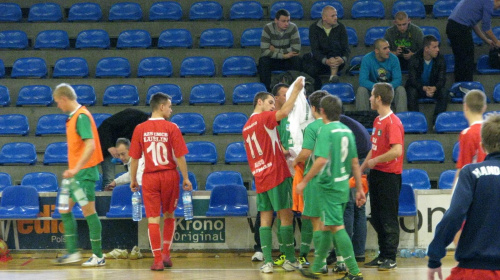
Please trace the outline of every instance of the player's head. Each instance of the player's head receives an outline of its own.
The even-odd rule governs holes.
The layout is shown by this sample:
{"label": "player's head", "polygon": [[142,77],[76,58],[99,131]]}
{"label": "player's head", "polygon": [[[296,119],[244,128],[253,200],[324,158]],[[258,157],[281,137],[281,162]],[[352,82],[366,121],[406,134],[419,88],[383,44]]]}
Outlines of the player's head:
{"label": "player's head", "polygon": [[490,114],[482,124],[481,133],[481,141],[483,148],[487,153],[500,152],[500,114]]}
{"label": "player's head", "polygon": [[271,92],[275,99],[275,104],[278,109],[286,102],[286,92],[288,91],[289,87],[289,85],[284,83],[277,83],[273,88]]}
{"label": "player's head", "polygon": [[120,160],[125,164],[129,161],[129,154],[130,140],[126,138],[118,138],[116,142],[115,147],[119,156]]}
{"label": "player's head", "polygon": [[337,121],[340,119],[340,115],[342,112],[342,101],[337,96],[331,95],[329,94],[321,99],[320,104],[322,115],[325,122],[325,118],[330,121]]}
{"label": "player's head", "polygon": [[160,113],[165,119],[169,118],[172,112],[172,110],[171,105],[172,105],[170,96],[164,93],[159,92],[151,96],[150,103],[153,112],[155,112]]}
{"label": "player's head", "polygon": [[373,87],[370,98],[370,102],[372,110],[377,110],[380,105],[386,106],[390,106],[394,97],[394,90],[391,84],[387,83],[376,83]]}
{"label": "player's head", "polygon": [[486,96],[484,92],[480,90],[471,90],[465,95],[464,100],[464,111],[468,111],[474,114],[481,114],[485,112],[486,108],[486,104],[487,100]]}
{"label": "player's head", "polygon": [[64,112],[70,112],[74,110],[73,107],[75,106],[76,102],[77,96],[72,86],[66,83],[62,83],[57,86],[56,87],[53,92],[53,96],[54,100],[57,104],[58,108],[59,108]]}
{"label": "player's head", "polygon": [[319,114],[320,112],[320,103],[321,99],[329,94],[327,91],[323,90],[318,90],[314,92],[308,97],[309,103],[313,111]]}
{"label": "player's head", "polygon": [[254,107],[254,111],[262,112],[269,111],[273,111],[275,108],[275,100],[271,93],[265,92],[259,92],[255,95],[253,103]]}

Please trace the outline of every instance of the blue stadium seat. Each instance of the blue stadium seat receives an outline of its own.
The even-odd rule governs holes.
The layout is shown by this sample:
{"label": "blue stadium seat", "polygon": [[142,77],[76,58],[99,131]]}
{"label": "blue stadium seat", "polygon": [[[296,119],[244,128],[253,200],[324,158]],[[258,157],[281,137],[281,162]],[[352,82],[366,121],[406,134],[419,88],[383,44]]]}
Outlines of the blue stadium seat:
{"label": "blue stadium seat", "polygon": [[110,45],[110,40],[109,35],[106,30],[98,29],[94,29],[92,30],[84,30],[79,33],[76,40],[75,48],[78,49],[90,48],[109,49]]}
{"label": "blue stadium seat", "polygon": [[0,3],[0,12],[1,10],[0,17],[0,21],[3,22],[20,22],[22,18],[22,13],[21,9],[19,5],[15,3]]}
{"label": "blue stadium seat", "polygon": [[62,21],[63,16],[61,8],[59,4],[53,3],[39,3],[31,6],[29,10],[28,19],[29,22],[57,22]]}
{"label": "blue stadium seat", "polygon": [[39,196],[37,191],[35,187],[29,186],[8,186],[3,190],[2,195],[2,199],[0,203],[0,219],[37,219],[40,212],[40,205]]}
{"label": "blue stadium seat", "polygon": [[[101,173],[99,173],[99,177],[97,181],[95,183],[95,191],[103,191],[103,178]],[[143,210],[143,216],[145,216],[144,211],[144,207]]]}
{"label": "blue stadium seat", "polygon": [[181,64],[180,75],[181,77],[190,76],[207,76],[211,77],[215,75],[215,63],[211,57],[201,56],[194,56],[190,57],[184,58]]}
{"label": "blue stadium seat", "polygon": [[79,85],[72,85],[73,89],[74,89],[76,94],[77,94],[77,99],[78,103],[84,105],[88,106],[92,106],[95,105],[96,101],[96,95],[93,86],[89,85],[81,84],[77,84]]}
{"label": "blue stadium seat", "polygon": [[52,92],[51,88],[45,85],[31,85],[29,86],[25,86],[20,89],[18,95],[16,106],[24,106],[28,105],[41,106],[50,106],[53,102]]}
{"label": "blue stadium seat", "polygon": [[408,184],[404,183],[403,185],[402,183],[399,199],[399,205],[398,216],[416,216],[417,214],[416,202],[415,201],[414,191],[410,184]]}
{"label": "blue stadium seat", "polygon": [[[188,177],[190,181],[192,184],[192,190],[194,191],[198,190],[198,185],[196,177],[194,173],[190,171],[188,171]],[[180,177],[179,186],[181,189],[182,191],[183,178],[182,174],[180,171],[178,172]]]}
{"label": "blue stadium seat", "polygon": [[14,78],[29,78],[27,77],[36,78],[45,78],[47,75],[47,67],[44,59],[36,57],[28,57],[24,58],[20,58],[15,61],[13,65],[11,77]]}
{"label": "blue stadium seat", "polygon": [[455,161],[455,164],[458,160],[460,147],[459,149],[459,141],[458,141],[454,144],[452,152],[452,159],[454,163]]}
{"label": "blue stadium seat", "polygon": [[156,84],[149,87],[146,98],[146,105],[150,105],[150,99],[153,94],[160,92],[168,94],[172,99],[172,101],[171,99],[172,104],[177,105],[181,104],[183,100],[183,98],[181,90],[179,86],[174,84]]}
{"label": "blue stadium seat", "polygon": [[12,180],[10,174],[4,172],[0,172],[0,192],[8,186],[14,185],[12,183]]}
{"label": "blue stadium seat", "polygon": [[0,48],[3,49],[26,49],[28,46],[28,39],[27,35],[24,31],[16,30],[7,30],[3,31],[0,31]]}
{"label": "blue stadium seat", "polygon": [[500,83],[497,83],[494,88],[493,93],[493,98],[494,102],[499,103],[500,103]]}
{"label": "blue stadium seat", "polygon": [[213,1],[203,1],[197,2],[192,4],[189,11],[189,20],[221,20],[223,16],[223,11],[222,5],[217,2]]}
{"label": "blue stadium seat", "polygon": [[203,135],[206,131],[206,127],[204,118],[201,114],[197,113],[178,113],[170,118],[170,121],[176,124],[179,128],[183,134],[194,134]]}
{"label": "blue stadium seat", "polygon": [[86,3],[76,3],[71,6],[69,10],[68,17],[68,21],[72,22],[75,21],[100,21],[102,18],[102,11],[100,5],[97,3],[84,2]]}
{"label": "blue stadium seat", "polygon": [[301,42],[302,47],[303,46],[310,46],[309,33],[309,28],[307,27],[300,27],[298,28]]}
{"label": "blue stadium seat", "polygon": [[222,85],[214,83],[209,84],[199,84],[192,87],[190,94],[189,100],[189,104],[192,105],[206,103],[213,103],[223,105],[225,102],[225,93]]}
{"label": "blue stadium seat", "polygon": [[96,67],[96,78],[109,77],[129,77],[131,73],[130,63],[129,63],[128,59],[121,57],[106,57],[99,60]]}
{"label": "blue stadium seat", "polygon": [[9,106],[11,101],[10,96],[9,89],[6,87],[2,85],[0,85],[0,106],[5,107]]}
{"label": "blue stadium seat", "polygon": [[438,162],[443,163],[445,159],[444,150],[443,146],[439,141],[435,140],[420,140],[418,141],[414,141],[410,143],[407,149],[406,154],[407,160],[409,163],[420,162]]}
{"label": "blue stadium seat", "polygon": [[443,112],[438,115],[436,119],[435,128],[436,133],[444,133],[448,132],[457,133],[461,132],[464,129],[468,127],[468,123],[464,116],[464,113],[461,111],[446,111],[448,112]]}
{"label": "blue stadium seat", "polygon": [[0,59],[0,78],[4,77],[5,75],[5,67],[3,62],[4,61]]}
{"label": "blue stadium seat", "polygon": [[364,41],[366,46],[372,46],[375,42],[378,39],[383,38],[388,28],[387,26],[375,26],[377,27],[372,27],[368,28],[365,34]]}
{"label": "blue stadium seat", "polygon": [[445,54],[444,56],[446,63],[446,73],[453,73],[454,71],[455,66],[455,62],[454,55],[452,54]]}
{"label": "blue stadium seat", "polygon": [[41,116],[38,120],[35,135],[39,136],[51,134],[66,134],[66,122],[68,119],[68,115],[64,114],[47,114]]}
{"label": "blue stadium seat", "polygon": [[138,67],[138,72],[137,77],[170,77],[173,71],[172,68],[172,64],[170,60],[166,57],[146,57],[141,60]]}
{"label": "blue stadium seat", "polygon": [[130,48],[147,48],[151,47],[152,41],[151,37],[148,31],[140,29],[134,30],[126,30],[121,32],[118,37],[117,44],[117,49]]}
{"label": "blue stadium seat", "polygon": [[266,92],[267,90],[264,85],[265,84],[254,82],[252,83],[245,83],[239,84],[234,87],[232,99],[233,99],[233,104],[253,103],[254,95],[255,97],[256,93],[261,92],[261,91]]}
{"label": "blue stadium seat", "polygon": [[228,164],[239,164],[244,163],[244,164],[248,163],[248,162],[243,142],[234,142],[229,144],[226,148],[225,155],[225,163]]}
{"label": "blue stadium seat", "polygon": [[481,74],[498,74],[500,73],[500,69],[494,68],[492,68],[489,64],[489,56],[487,55],[482,55],[477,62],[477,71]]}
{"label": "blue stadium seat", "polygon": [[35,147],[32,143],[20,142],[13,142],[11,143],[7,143],[3,145],[0,151],[0,165],[25,164],[31,165],[35,165],[37,161],[36,151]]}
{"label": "blue stadium seat", "polygon": [[241,36],[240,40],[241,46],[242,48],[247,47],[253,47],[260,46],[260,41],[263,29],[264,28],[249,28],[244,30]]}
{"label": "blue stadium seat", "polygon": [[135,106],[139,104],[139,95],[137,87],[135,85],[125,84],[118,85],[111,85],[107,87],[104,93],[103,98],[103,106],[114,105],[131,105]]}
{"label": "blue stadium seat", "polygon": [[324,84],[321,89],[326,91],[333,95],[337,96],[341,99],[343,103],[352,103],[355,101],[355,97],[353,87],[350,83],[330,83],[328,84]]}
{"label": "blue stadium seat", "polygon": [[234,38],[232,33],[230,29],[224,28],[212,28],[202,31],[200,37],[200,48],[209,47],[224,47],[229,48],[233,47],[234,43]]}
{"label": "blue stadium seat", "polygon": [[186,143],[189,153],[185,156],[187,163],[204,163],[217,164],[217,151],[214,143],[207,141],[194,141]]}
{"label": "blue stadium seat", "polygon": [[424,36],[429,35],[433,35],[440,43],[441,41],[441,36],[439,30],[436,28],[438,27],[430,26],[420,26],[420,27],[422,31]]}
{"label": "blue stadium seat", "polygon": [[420,112],[412,112],[408,111],[410,112],[402,112],[396,113],[396,114],[401,121],[403,125],[405,134],[406,133],[427,133],[428,129],[428,124],[426,118],[424,114]]}
{"label": "blue stadium seat", "polygon": [[349,71],[353,66],[357,65],[361,65],[362,57],[363,59],[364,55],[359,55],[351,58],[349,64],[350,64],[348,69],[347,68],[346,72],[348,71],[349,75],[353,76],[355,75],[359,75],[359,68],[356,69],[358,70],[351,70]]}
{"label": "blue stadium seat", "polygon": [[346,27],[346,29],[348,37],[348,44],[355,47],[358,45],[358,38],[357,33],[355,29],[350,27]]}
{"label": "blue stadium seat", "polygon": [[385,9],[382,2],[378,0],[358,0],[353,3],[351,10],[351,16],[353,19],[366,18],[370,18],[383,19],[385,16]]}
{"label": "blue stadium seat", "polygon": [[407,13],[410,18],[419,18],[423,19],[426,17],[426,13],[424,5],[422,1],[420,0],[398,0],[393,4],[392,9],[392,15],[394,19],[396,13],[400,11],[403,11]]}
{"label": "blue stadium seat", "polygon": [[275,18],[276,12],[281,9],[283,9],[287,10],[290,14],[290,18],[293,19],[302,19],[304,16],[304,11],[302,5],[299,1],[277,1],[272,4],[269,14],[270,14],[270,17],[273,21]]}
{"label": "blue stadium seat", "polygon": [[58,181],[57,177],[54,173],[50,172],[31,172],[33,173],[28,173],[24,175],[21,181],[21,185],[25,186],[30,185],[36,188],[38,192],[58,192]]}
{"label": "blue stadium seat", "polygon": [[132,206],[131,199],[133,194],[129,186],[130,185],[121,185],[114,188],[112,192],[109,211],[105,214],[107,218],[132,218]]}
{"label": "blue stadium seat", "polygon": [[206,181],[205,190],[213,190],[215,187],[229,185],[237,185],[244,186],[243,179],[241,173],[236,171],[215,171],[210,173],[207,177]]}
{"label": "blue stadium seat", "polygon": [[97,127],[99,127],[104,120],[112,116],[111,114],[105,113],[95,113],[93,114],[92,114],[94,121]]}
{"label": "blue stadium seat", "polygon": [[69,49],[69,38],[67,32],[63,30],[45,30],[38,33],[34,45],[34,49]]}
{"label": "blue stadium seat", "polygon": [[222,66],[222,76],[226,77],[229,76],[255,76],[257,73],[257,66],[253,58],[249,56],[232,56],[225,59]]}
{"label": "blue stadium seat", "polygon": [[[497,39],[500,38],[500,26],[496,26],[498,27],[493,27],[492,30],[493,33]],[[500,9],[496,9],[498,10],[493,10],[496,11],[498,13],[500,13]]]}
{"label": "blue stadium seat", "polygon": [[89,71],[87,62],[84,58],[78,57],[68,57],[62,58],[57,60],[55,64],[52,77],[55,78],[59,78],[74,77],[83,78],[88,77]]}
{"label": "blue stadium seat", "polygon": [[414,190],[417,189],[431,189],[430,180],[426,171],[421,169],[405,169],[402,173],[402,183],[405,184],[409,184]]}
{"label": "blue stadium seat", "polygon": [[436,0],[433,6],[433,14],[434,18],[449,17],[452,11],[458,3],[460,1],[456,0]]}
{"label": "blue stadium seat", "polygon": [[169,48],[173,47],[190,48],[193,46],[192,36],[189,30],[185,29],[169,29],[162,31],[159,37],[158,42],[158,48]]}
{"label": "blue stadium seat", "polygon": [[236,185],[226,185],[224,186],[219,186],[213,189],[211,193],[208,211],[206,212],[206,216],[248,216],[248,197],[246,188],[244,186]]}
{"label": "blue stadium seat", "polygon": [[121,3],[116,3],[112,5],[109,11],[109,18],[108,16],[109,21],[138,21],[142,20],[142,16],[143,16],[141,7],[138,3],[128,2],[119,2]]}
{"label": "blue stadium seat", "polygon": [[485,92],[484,86],[479,82],[472,81],[470,82],[455,82],[449,90],[451,97],[452,95],[451,102],[454,103],[462,103],[464,95],[470,90],[477,89],[482,91]]}
{"label": "blue stadium seat", "polygon": [[322,11],[324,7],[328,5],[333,7],[336,8],[337,12],[337,18],[341,20],[344,16],[344,9],[341,2],[337,0],[328,0],[326,1],[317,1],[313,4],[311,8],[310,15],[311,19],[318,19],[322,18]]}
{"label": "blue stadium seat", "polygon": [[164,1],[158,2],[152,4],[149,11],[149,21],[162,20],[167,20],[180,21],[182,18],[182,14],[183,14],[181,5],[179,3],[172,1]]}
{"label": "blue stadium seat", "polygon": [[0,115],[0,135],[14,135],[27,136],[29,132],[29,126],[28,119],[25,115],[21,114],[7,114],[3,115]]}
{"label": "blue stadium seat", "polygon": [[235,112],[229,112],[227,113],[221,113],[215,116],[212,127],[213,133],[214,135],[223,134],[241,134],[244,124],[247,122],[248,118],[245,113]]}
{"label": "blue stadium seat", "polygon": [[66,164],[68,163],[68,153],[67,142],[53,142],[55,143],[50,143],[46,148],[44,153],[44,157],[43,164],[45,165]]}
{"label": "blue stadium seat", "polygon": [[473,31],[472,34],[474,44],[478,46],[482,46],[483,42],[484,43],[482,39]]}
{"label": "blue stadium seat", "polygon": [[452,189],[453,187],[453,183],[457,170],[455,169],[451,170],[446,170],[441,173],[438,182],[438,188],[441,189]]}
{"label": "blue stadium seat", "polygon": [[233,3],[230,9],[230,20],[252,19],[257,20],[261,20],[263,17],[263,9],[261,3],[256,1],[239,1],[234,3]]}

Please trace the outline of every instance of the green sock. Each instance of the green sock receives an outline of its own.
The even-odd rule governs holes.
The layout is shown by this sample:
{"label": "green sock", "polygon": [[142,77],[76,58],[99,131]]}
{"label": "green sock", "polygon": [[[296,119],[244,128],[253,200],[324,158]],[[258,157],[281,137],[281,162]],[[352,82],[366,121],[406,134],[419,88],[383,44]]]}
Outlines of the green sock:
{"label": "green sock", "polygon": [[352,243],[345,229],[342,229],[333,234],[333,238],[336,240],[335,242],[337,246],[337,251],[339,255],[343,256],[345,262],[348,268],[350,273],[354,275],[358,274],[360,272],[359,268],[355,259]]}
{"label": "green sock", "polygon": [[296,261],[295,255],[294,242],[293,227],[294,226],[291,225],[287,226],[281,226],[281,233],[285,256],[286,254],[286,259],[293,263],[294,262]]}
{"label": "green sock", "polygon": [[313,237],[313,232],[312,221],[309,219],[302,219],[301,237],[300,256],[305,256],[309,253],[310,249],[311,242]]}
{"label": "green sock", "polygon": [[102,226],[100,221],[97,215],[97,213],[95,213],[86,217],[85,216],[89,228],[89,232],[92,250],[93,254],[95,254],[97,257],[102,258],[103,254],[102,255],[101,238]]}
{"label": "green sock", "polygon": [[65,243],[67,251],[70,255],[78,251],[77,250],[76,247],[78,242],[77,229],[77,223],[72,213],[71,212],[69,213],[61,213],[61,218],[63,223],[64,229]]}
{"label": "green sock", "polygon": [[278,218],[276,218],[277,230],[277,237],[279,245],[279,249],[282,254],[285,254],[285,251],[282,237],[281,226],[281,220]]}
{"label": "green sock", "polygon": [[318,254],[320,246],[322,234],[321,231],[314,231],[313,234],[313,244],[315,249],[314,252],[314,259],[312,267],[320,267],[320,269],[323,265],[323,260],[321,260],[318,256]]}
{"label": "green sock", "polygon": [[[316,231],[318,232],[314,232],[314,234],[318,234],[320,237],[320,242],[318,248],[316,249],[315,256],[315,262],[314,260],[312,271],[314,272],[318,272],[322,268],[324,261],[328,254],[328,251],[331,246],[332,241],[331,240],[332,237],[331,232],[327,231]],[[319,261],[316,261],[316,257],[317,259]]]}
{"label": "green sock", "polygon": [[264,263],[272,262],[272,232],[271,227],[267,227],[261,226],[259,230],[261,247],[264,257]]}

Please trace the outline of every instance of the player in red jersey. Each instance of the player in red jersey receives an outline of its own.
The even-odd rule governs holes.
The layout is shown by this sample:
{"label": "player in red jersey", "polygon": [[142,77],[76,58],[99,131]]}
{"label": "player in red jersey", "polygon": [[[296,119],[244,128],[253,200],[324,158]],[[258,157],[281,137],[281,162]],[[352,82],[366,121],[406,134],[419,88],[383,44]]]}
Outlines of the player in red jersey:
{"label": "player in red jersey", "polygon": [[281,231],[285,254],[287,259],[282,266],[286,271],[292,271],[300,267],[300,263],[295,259],[292,222],[293,221],[292,202],[292,178],[285,159],[277,130],[278,122],[287,116],[293,108],[298,95],[304,86],[304,79],[299,77],[294,86],[292,94],[282,106],[280,110],[274,111],[275,105],[275,99],[270,93],[264,92],[257,93],[254,99],[254,111],[243,128],[243,137],[249,165],[254,178],[257,192],[257,210],[261,212],[261,219],[260,236],[262,249],[264,256],[264,264],[261,268],[261,273],[273,273],[273,263],[271,254],[272,246],[272,238],[271,231],[273,211],[277,211],[281,219]]}
{"label": "player in red jersey", "polygon": [[[144,153],[145,160],[145,169],[143,174],[142,183],[143,196],[148,220],[148,233],[154,260],[151,270],[162,271],[165,267],[171,267],[172,263],[170,259],[170,247],[173,239],[175,228],[174,212],[176,208],[179,195],[179,175],[176,169],[178,165],[184,179],[182,188],[187,191],[192,190],[192,185],[189,179],[185,156],[188,151],[180,130],[175,123],[167,121],[172,112],[170,96],[162,93],[157,93],[151,97],[150,105],[152,109],[152,115],[150,119],[136,127],[134,131],[129,152],[132,159],[130,167],[131,187],[132,191],[138,191],[139,187],[136,177],[138,166],[138,161]],[[160,221],[161,212],[163,212],[164,219],[163,240],[163,251],[161,246]]]}

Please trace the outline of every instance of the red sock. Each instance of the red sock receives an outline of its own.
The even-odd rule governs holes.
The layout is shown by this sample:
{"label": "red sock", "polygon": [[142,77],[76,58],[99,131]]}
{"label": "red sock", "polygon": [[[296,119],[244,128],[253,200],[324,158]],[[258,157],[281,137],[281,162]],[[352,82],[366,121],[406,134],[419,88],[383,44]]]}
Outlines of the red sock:
{"label": "red sock", "polygon": [[162,260],[161,253],[161,241],[160,228],[159,224],[152,223],[148,223],[148,232],[151,249],[155,259],[155,262],[160,261]]}
{"label": "red sock", "polygon": [[175,219],[173,218],[167,218],[169,219],[164,219],[163,240],[163,248],[162,253],[165,255],[169,256],[170,254],[170,248],[173,241],[173,238],[175,230]]}

